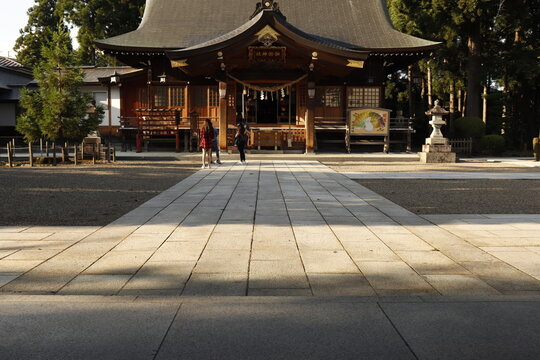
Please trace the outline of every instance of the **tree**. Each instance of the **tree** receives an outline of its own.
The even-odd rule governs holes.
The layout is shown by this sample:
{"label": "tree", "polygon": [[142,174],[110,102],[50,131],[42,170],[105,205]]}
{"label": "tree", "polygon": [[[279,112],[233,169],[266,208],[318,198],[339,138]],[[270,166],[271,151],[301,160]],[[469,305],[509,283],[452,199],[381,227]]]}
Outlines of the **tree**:
{"label": "tree", "polygon": [[[437,40],[442,42],[441,48],[436,53],[433,60],[430,64],[430,71],[439,72],[438,80],[443,79],[447,88],[452,84],[463,82],[467,85],[467,115],[481,117],[481,92],[482,84],[485,84],[485,75],[482,64],[485,58],[483,51],[490,35],[490,29],[493,24],[493,17],[494,8],[491,3],[495,0],[389,0],[389,6],[392,19],[399,30],[418,36]],[[425,62],[421,65],[426,68]]]}
{"label": "tree", "polygon": [[499,9],[495,24],[494,31],[498,35],[497,52],[498,65],[493,71],[494,77],[503,89],[503,129],[510,143],[516,146],[520,144],[530,144],[532,137],[538,136],[538,131],[540,112],[540,0],[505,0]]}
{"label": "tree", "polygon": [[51,47],[43,47],[42,52],[43,61],[34,68],[34,76],[38,83],[39,90],[27,90],[23,92],[21,104],[24,112],[18,119],[17,130],[23,134],[27,141],[35,141],[40,135],[53,142],[80,141],[92,131],[96,130],[103,117],[103,109],[98,107],[92,114],[87,111],[92,100],[91,96],[80,92],[79,88],[83,81],[83,73],[78,69],[72,67],[74,63],[74,57],[69,34],[60,24],[57,32],[53,33]]}
{"label": "tree", "polygon": [[64,26],[61,21],[61,17],[56,8],[57,0],[35,0],[35,5],[28,10],[28,22],[26,26],[20,30],[20,36],[16,41],[14,49],[17,53],[17,60],[24,64],[32,67],[38,64],[41,60],[41,49],[45,46],[49,46],[52,40],[52,35],[59,25]]}
{"label": "tree", "polygon": [[145,0],[58,0],[58,9],[65,14],[68,21],[79,28],[77,39],[79,43],[79,48],[78,53],[79,63],[83,65],[102,65],[106,62],[104,58],[100,56],[94,44],[94,40],[110,37],[125,33],[136,29],[140,22],[144,10]]}

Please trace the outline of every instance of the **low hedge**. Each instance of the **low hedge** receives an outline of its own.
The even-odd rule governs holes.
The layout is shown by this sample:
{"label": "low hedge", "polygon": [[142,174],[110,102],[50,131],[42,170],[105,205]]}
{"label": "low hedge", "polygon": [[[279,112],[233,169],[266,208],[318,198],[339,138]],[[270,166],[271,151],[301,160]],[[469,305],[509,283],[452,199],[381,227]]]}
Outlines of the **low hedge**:
{"label": "low hedge", "polygon": [[486,130],[486,126],[484,122],[480,118],[476,117],[463,117],[456,120],[454,124],[455,129],[460,137],[469,138],[469,137],[476,138],[480,138],[484,135]]}
{"label": "low hedge", "polygon": [[500,155],[504,152],[506,144],[504,136],[499,135],[486,135],[481,138],[480,142],[481,148],[483,153],[490,155]]}

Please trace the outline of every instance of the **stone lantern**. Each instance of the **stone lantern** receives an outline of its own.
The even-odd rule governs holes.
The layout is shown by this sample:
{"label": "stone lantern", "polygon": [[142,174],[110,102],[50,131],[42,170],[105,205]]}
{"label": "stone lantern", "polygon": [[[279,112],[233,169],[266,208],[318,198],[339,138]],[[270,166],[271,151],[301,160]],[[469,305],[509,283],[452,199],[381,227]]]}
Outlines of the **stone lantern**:
{"label": "stone lantern", "polygon": [[447,115],[450,113],[442,108],[439,101],[437,100],[433,109],[429,110],[426,115],[432,116],[432,120],[428,123],[433,127],[432,135],[426,139],[426,143],[423,147],[423,151],[419,153],[421,162],[426,163],[456,163],[456,154],[452,150],[449,140],[444,137],[441,130],[442,126],[446,125],[446,121],[443,120],[443,116]]}

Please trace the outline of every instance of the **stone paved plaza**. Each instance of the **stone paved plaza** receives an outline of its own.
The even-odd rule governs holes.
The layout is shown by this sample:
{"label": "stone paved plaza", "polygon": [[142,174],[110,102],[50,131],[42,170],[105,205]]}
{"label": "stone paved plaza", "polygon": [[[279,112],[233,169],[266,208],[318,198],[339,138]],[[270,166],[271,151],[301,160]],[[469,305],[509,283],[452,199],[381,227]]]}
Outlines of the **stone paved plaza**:
{"label": "stone paved plaza", "polygon": [[197,173],[105,227],[0,227],[0,291],[6,294],[110,295],[143,296],[348,296],[368,297],[403,296],[540,296],[540,215],[441,215],[419,216],[410,212],[318,162],[260,160],[244,166],[230,164]]}

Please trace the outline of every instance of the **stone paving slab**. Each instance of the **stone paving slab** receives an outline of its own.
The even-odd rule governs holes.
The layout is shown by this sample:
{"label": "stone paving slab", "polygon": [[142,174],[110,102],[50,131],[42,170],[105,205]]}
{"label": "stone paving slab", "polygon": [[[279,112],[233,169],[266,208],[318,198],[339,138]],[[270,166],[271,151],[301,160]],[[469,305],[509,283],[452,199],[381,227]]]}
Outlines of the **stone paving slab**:
{"label": "stone paving slab", "polygon": [[326,297],[301,296],[308,289],[260,289],[257,294],[275,296],[247,297],[172,297],[168,294],[149,296],[50,296],[0,295],[0,331],[2,358],[11,359],[169,359],[444,359],[536,359],[540,357],[540,347],[537,339],[540,332],[540,296],[471,296],[347,297],[342,296]]}
{"label": "stone paving slab", "polygon": [[[233,302],[223,303],[187,303],[182,306],[158,354],[157,359],[307,359],[374,359],[378,358],[397,359],[415,359],[376,304],[339,304],[281,303],[262,306],[255,304],[245,304],[241,306]],[[368,326],[359,326],[359,324],[371,324]]]}
{"label": "stone paving slab", "polygon": [[440,215],[418,216],[395,204],[343,175],[315,161],[264,160],[251,162],[246,166],[229,164],[198,172],[105,227],[0,227],[0,292],[51,293],[165,296],[327,296],[494,295],[519,295],[540,293],[540,214],[518,215]]}
{"label": "stone paving slab", "polygon": [[143,360],[152,359],[166,333],[174,315],[178,309],[179,304],[167,304],[123,302],[105,302],[102,298],[71,300],[75,297],[66,298],[60,295],[61,302],[44,301],[27,303],[3,301],[0,307],[0,337],[2,341],[0,348],[3,359],[29,360],[34,359],[78,359],[82,360],[107,359]]}
{"label": "stone paving slab", "polygon": [[381,304],[382,309],[391,318],[397,329],[419,359],[468,359],[472,360],[481,359],[535,359],[540,357],[540,344],[537,340],[540,332],[539,321],[540,307],[538,303],[439,303],[426,303],[417,306],[410,304]]}

